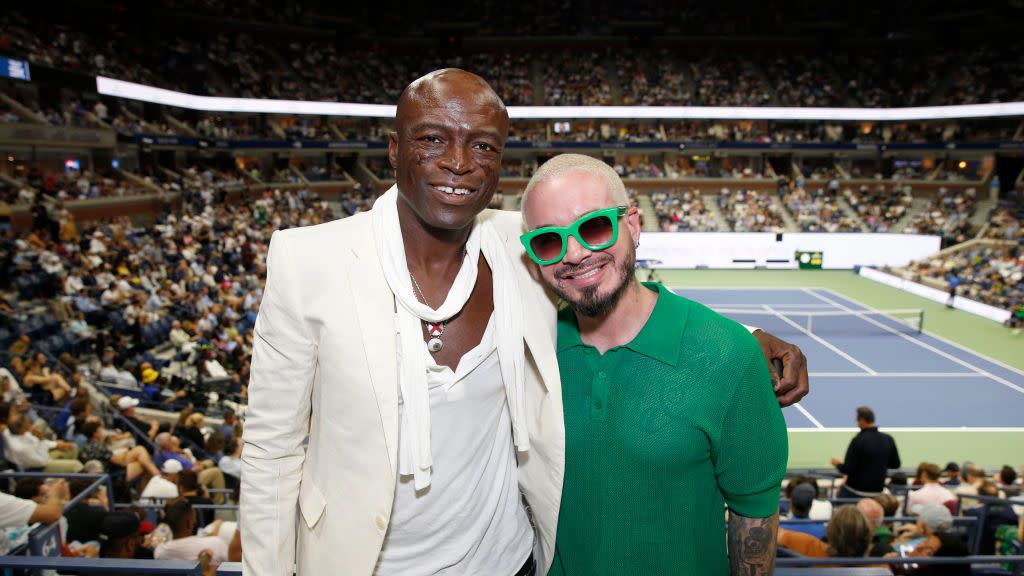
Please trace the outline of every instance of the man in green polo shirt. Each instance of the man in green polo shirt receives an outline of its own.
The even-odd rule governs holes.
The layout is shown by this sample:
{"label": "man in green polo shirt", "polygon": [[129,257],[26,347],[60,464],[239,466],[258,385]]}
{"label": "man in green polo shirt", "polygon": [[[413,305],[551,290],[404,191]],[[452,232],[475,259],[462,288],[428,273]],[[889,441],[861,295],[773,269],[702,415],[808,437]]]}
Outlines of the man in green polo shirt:
{"label": "man in green polo shirt", "polygon": [[547,285],[569,305],[559,316],[557,352],[562,381],[566,439],[566,465],[554,563],[548,576],[643,575],[758,575],[773,573],[779,492],[787,461],[786,427],[760,346],[743,326],[656,284],[641,284],[633,274],[640,227],[638,210],[630,207],[622,181],[605,163],[589,157],[567,153],[549,160],[535,173],[524,193],[523,209],[527,230],[522,241]]}

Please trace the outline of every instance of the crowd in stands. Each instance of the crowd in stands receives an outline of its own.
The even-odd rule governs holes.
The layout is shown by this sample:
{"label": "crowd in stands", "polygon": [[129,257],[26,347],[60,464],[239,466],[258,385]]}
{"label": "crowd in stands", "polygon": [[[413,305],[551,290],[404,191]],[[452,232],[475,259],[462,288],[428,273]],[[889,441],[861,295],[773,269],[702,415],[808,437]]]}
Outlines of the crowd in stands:
{"label": "crowd in stands", "polygon": [[612,90],[604,62],[605,55],[598,52],[586,52],[581,54],[573,51],[564,51],[549,55],[545,59],[544,89],[545,104],[556,106],[592,106],[613,104]]}
{"label": "crowd in stands", "polygon": [[764,71],[775,91],[778,102],[793,106],[824,107],[833,107],[845,105],[838,84],[838,77],[833,78],[824,60],[819,58],[808,58],[804,55],[790,54],[778,54],[764,63]]}
{"label": "crowd in stands", "polygon": [[[136,227],[126,219],[98,222],[56,237],[47,221],[35,222],[30,232],[15,235],[8,227],[1,236],[3,306],[0,310],[0,345],[2,349],[0,417],[6,462],[17,469],[112,474],[114,494],[98,493],[83,504],[97,508],[65,514],[69,555],[108,556],[107,540],[98,537],[117,516],[113,504],[167,503],[152,536],[139,542],[139,558],[196,559],[202,550],[211,550],[214,565],[238,554],[235,522],[215,520],[213,510],[193,510],[192,505],[238,501],[231,493],[240,473],[240,425],[233,412],[245,402],[254,323],[262,292],[266,248],[273,230],[322,222],[335,218],[328,205],[307,191],[247,193],[228,202],[228,189],[238,188],[238,178],[195,167],[182,172],[178,181],[161,183],[182,192],[181,210],[162,214],[154,225]],[[33,479],[20,481],[15,495],[42,503],[53,499],[51,484]],[[60,501],[65,502],[83,488],[72,482]]]}
{"label": "crowd in stands", "polygon": [[719,205],[729,225],[734,232],[784,232],[785,226],[781,214],[781,210],[773,194],[752,190],[721,188],[718,198]]}
{"label": "crowd in stands", "polygon": [[910,186],[898,184],[893,186],[887,186],[881,183],[874,186],[862,185],[855,189],[849,188],[842,191],[846,200],[862,219],[869,232],[887,232],[898,222],[902,219],[912,205],[913,198]]}
{"label": "crowd in stands", "polygon": [[1024,240],[1024,226],[1022,226],[1022,220],[1024,220],[1024,210],[1018,207],[1016,209],[1013,205],[1006,203],[995,208],[989,216],[988,221],[988,228],[985,233],[985,237],[1002,240],[1015,240],[1019,241]]}
{"label": "crowd in stands", "polygon": [[929,207],[914,214],[908,222],[904,232],[931,235],[939,235],[956,243],[962,242],[968,239],[971,231],[971,224],[970,219],[974,215],[977,203],[976,191],[973,187],[962,191],[940,188]]}
{"label": "crowd in stands", "polygon": [[[1008,465],[991,474],[970,461],[961,466],[951,461],[944,469],[933,463],[921,462],[913,479],[901,471],[892,473],[883,492],[843,501],[834,500],[828,492],[831,480],[820,475],[797,475],[789,478],[784,489],[778,542],[780,548],[802,555],[821,558],[904,557],[966,557],[972,555],[1019,555],[1024,538],[1024,506],[1020,478],[1015,468]],[[969,564],[951,564],[896,566],[895,574],[972,574]],[[970,496],[1000,499],[983,502]]]}
{"label": "crowd in stands", "polygon": [[945,281],[959,295],[997,307],[1013,311],[1024,305],[1024,256],[1020,245],[999,245],[981,244],[935,256],[926,260],[912,263],[908,268],[916,277]]}
{"label": "crowd in stands", "polygon": [[[505,49],[496,51],[387,49],[362,45],[344,49],[322,36],[261,35],[259,29],[206,37],[195,31],[170,33],[163,42],[139,42],[141,31],[123,27],[113,20],[98,24],[54,25],[10,11],[0,21],[0,50],[46,66],[211,95],[380,103],[392,103],[407,83],[425,72],[442,67],[463,67],[486,77],[508,105],[534,104],[536,95],[547,105],[643,104],[652,105],[911,106],[1021,100],[1024,96],[1024,75],[1019,61],[1020,43],[1004,47],[984,43],[955,49],[926,52],[852,48],[831,50],[828,58],[805,47],[782,51],[774,47],[768,56],[762,47],[707,48],[700,52],[660,47],[645,48],[569,49],[553,54],[542,49]],[[539,58],[544,65],[536,78],[531,63]],[[528,25],[528,33],[535,34],[545,27]]]}
{"label": "crowd in stands", "polygon": [[658,229],[663,232],[713,232],[719,229],[718,219],[706,206],[699,190],[674,191],[658,191],[649,195],[658,221]]}
{"label": "crowd in stands", "polygon": [[796,187],[783,194],[782,201],[794,218],[801,232],[855,232],[860,231],[860,227],[856,220],[846,213],[840,206],[835,189],[831,186],[827,188],[817,188],[813,191],[809,191],[803,187]]}

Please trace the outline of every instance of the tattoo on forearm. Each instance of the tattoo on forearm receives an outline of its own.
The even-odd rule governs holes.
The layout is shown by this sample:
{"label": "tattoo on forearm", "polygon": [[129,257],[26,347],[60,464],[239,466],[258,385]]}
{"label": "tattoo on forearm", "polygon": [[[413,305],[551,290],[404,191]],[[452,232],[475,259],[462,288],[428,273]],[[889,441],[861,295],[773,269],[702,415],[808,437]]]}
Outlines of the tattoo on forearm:
{"label": "tattoo on forearm", "polygon": [[747,518],[730,510],[728,525],[728,551],[732,576],[771,576],[774,572],[776,549],[776,540],[778,524],[778,513],[768,518]]}

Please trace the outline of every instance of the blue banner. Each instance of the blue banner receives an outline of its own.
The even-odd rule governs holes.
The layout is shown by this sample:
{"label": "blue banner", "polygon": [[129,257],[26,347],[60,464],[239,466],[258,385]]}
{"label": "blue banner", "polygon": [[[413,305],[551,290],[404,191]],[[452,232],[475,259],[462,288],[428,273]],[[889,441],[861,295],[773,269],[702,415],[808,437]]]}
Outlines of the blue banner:
{"label": "blue banner", "polygon": [[5,58],[7,57],[0,57],[0,77],[9,78],[18,80],[29,81],[31,80],[29,63],[27,61]]}

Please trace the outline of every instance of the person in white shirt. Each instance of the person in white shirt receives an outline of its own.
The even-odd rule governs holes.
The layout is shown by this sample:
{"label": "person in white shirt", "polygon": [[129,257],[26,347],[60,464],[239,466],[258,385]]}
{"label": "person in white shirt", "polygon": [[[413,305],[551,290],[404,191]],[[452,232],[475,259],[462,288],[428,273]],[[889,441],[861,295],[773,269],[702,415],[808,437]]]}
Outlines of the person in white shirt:
{"label": "person in white shirt", "polygon": [[[978,495],[980,487],[986,478],[984,470],[980,466],[968,462],[962,467],[962,471],[964,482],[955,488],[955,495]],[[981,502],[975,499],[963,498],[961,501],[961,507],[967,509],[982,506]]]}
{"label": "person in white shirt", "polygon": [[114,365],[112,355],[107,355],[104,359],[99,375],[101,381],[138,389],[139,387],[137,380],[129,371],[117,369]]}
{"label": "person in white shirt", "polygon": [[101,297],[101,304],[106,307],[114,306],[122,303],[124,299],[124,295],[120,290],[118,283],[112,283],[107,289],[102,292]]}
{"label": "person in white shirt", "polygon": [[182,471],[183,467],[181,463],[177,460],[169,459],[164,462],[161,468],[161,475],[153,478],[148,482],[140,497],[148,501],[156,499],[162,500],[174,498],[177,498],[179,494],[177,482],[178,474]]}
{"label": "person in white shirt", "polygon": [[915,506],[926,504],[937,504],[944,505],[948,502],[955,502],[957,497],[939,482],[942,473],[937,464],[925,462],[919,468],[919,478],[923,483],[922,487],[909,493],[907,508],[913,513]]}
{"label": "person in white shirt", "polygon": [[226,543],[215,535],[203,536],[194,536],[196,521],[196,514],[191,505],[185,500],[176,500],[167,504],[165,508],[165,521],[172,529],[173,539],[157,546],[154,551],[154,559],[161,560],[198,560],[200,553],[207,550],[212,554],[211,566],[217,566],[226,561],[228,557],[228,548]]}
{"label": "person in white shirt", "polygon": [[193,338],[183,329],[180,321],[174,320],[172,323],[172,328],[169,334],[169,340],[176,348],[185,348],[188,344],[189,348],[183,351],[190,351],[191,345]]}
{"label": "person in white shirt", "polygon": [[78,473],[84,465],[77,459],[78,447],[72,442],[44,440],[38,429],[33,428],[27,415],[20,414],[13,417],[7,430],[3,431],[5,458],[22,469],[41,468],[46,472],[63,473]]}
{"label": "person in white shirt", "polygon": [[241,463],[242,444],[237,440],[233,438],[227,442],[225,449],[225,455],[218,461],[218,466],[224,474],[234,477],[236,479],[240,479],[242,462]]}

